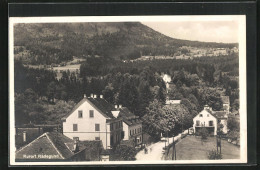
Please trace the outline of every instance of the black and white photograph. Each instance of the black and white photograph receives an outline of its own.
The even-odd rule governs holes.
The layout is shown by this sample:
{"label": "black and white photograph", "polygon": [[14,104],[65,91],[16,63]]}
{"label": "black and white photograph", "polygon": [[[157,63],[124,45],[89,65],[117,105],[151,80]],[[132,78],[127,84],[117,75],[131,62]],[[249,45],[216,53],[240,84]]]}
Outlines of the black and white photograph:
{"label": "black and white photograph", "polygon": [[243,163],[247,163],[247,114],[246,91],[246,19],[244,15],[190,15],[185,16],[103,16],[69,17],[9,17],[9,86],[10,110],[9,114],[10,156],[10,165],[90,165],[113,164],[150,164]]}

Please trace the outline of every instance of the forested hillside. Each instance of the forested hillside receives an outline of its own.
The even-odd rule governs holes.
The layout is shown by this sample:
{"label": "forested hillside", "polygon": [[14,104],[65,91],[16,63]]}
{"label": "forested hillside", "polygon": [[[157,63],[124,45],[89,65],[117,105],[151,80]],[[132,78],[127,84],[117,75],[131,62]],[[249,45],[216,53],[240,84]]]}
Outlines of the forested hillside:
{"label": "forested hillside", "polygon": [[176,108],[177,112],[170,108],[164,108],[163,113],[176,113],[175,127],[180,130],[180,116],[184,116],[186,122],[185,126],[190,126],[192,117],[198,113],[203,107],[203,105],[208,104],[215,110],[222,110],[221,94],[230,96],[231,106],[232,111],[237,111],[239,107],[238,60],[238,55],[227,56],[197,58],[192,60],[159,60],[141,61],[125,63],[121,61],[108,60],[104,57],[91,57],[81,67],[80,73],[70,72],[63,72],[61,79],[57,80],[55,72],[49,70],[24,67],[21,61],[15,61],[15,70],[14,74],[15,86],[15,110],[16,122],[21,124],[30,122],[37,123],[60,123],[61,117],[68,113],[73,106],[82,99],[84,93],[89,97],[91,93],[99,95],[103,94],[105,99],[113,104],[121,104],[127,107],[135,114],[141,117],[145,117],[148,113],[152,113],[153,109],[163,105],[165,101],[166,95],[165,85],[161,77],[161,73],[168,73],[172,78],[171,90],[169,92],[169,98],[182,100],[181,105]]}
{"label": "forested hillside", "polygon": [[48,23],[16,24],[14,28],[14,35],[15,57],[21,59],[24,64],[31,64],[36,65],[41,64],[45,64],[49,65],[55,63],[57,64],[66,61],[72,60],[74,56],[81,58],[85,58],[96,55],[108,58],[112,58],[117,60],[122,59],[133,59],[138,58],[142,55],[166,55],[171,56],[177,51],[179,47],[184,46],[215,48],[231,48],[238,45],[236,44],[209,43],[176,39],[164,35],[138,22],[118,22],[116,23],[108,22],[106,23]]}

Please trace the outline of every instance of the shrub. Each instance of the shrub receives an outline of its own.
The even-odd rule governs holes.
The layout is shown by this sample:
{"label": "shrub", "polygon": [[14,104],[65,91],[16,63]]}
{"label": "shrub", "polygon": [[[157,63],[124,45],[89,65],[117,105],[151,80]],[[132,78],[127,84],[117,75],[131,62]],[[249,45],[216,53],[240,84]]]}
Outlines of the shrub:
{"label": "shrub", "polygon": [[208,130],[206,128],[202,128],[199,133],[201,137],[202,140],[208,139],[207,138],[209,135]]}
{"label": "shrub", "polygon": [[213,150],[209,152],[208,155],[208,159],[213,160],[217,160],[222,159],[222,154],[221,154],[214,150]]}
{"label": "shrub", "polygon": [[137,153],[136,149],[133,147],[128,146],[124,145],[119,145],[114,149],[113,149],[110,156],[110,160],[113,161],[126,161],[135,160],[135,156]]}

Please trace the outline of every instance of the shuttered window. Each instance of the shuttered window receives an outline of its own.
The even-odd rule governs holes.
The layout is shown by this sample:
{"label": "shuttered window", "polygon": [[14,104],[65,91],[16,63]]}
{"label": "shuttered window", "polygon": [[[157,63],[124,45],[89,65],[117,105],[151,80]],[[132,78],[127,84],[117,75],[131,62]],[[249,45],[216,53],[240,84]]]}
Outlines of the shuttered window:
{"label": "shuttered window", "polygon": [[100,124],[95,124],[95,131],[100,131]]}
{"label": "shuttered window", "polygon": [[83,114],[82,110],[79,110],[78,113],[78,118],[83,118]]}
{"label": "shuttered window", "polygon": [[89,110],[89,117],[92,118],[94,117],[94,110]]}
{"label": "shuttered window", "polygon": [[73,131],[78,131],[78,125],[77,124],[73,124]]}

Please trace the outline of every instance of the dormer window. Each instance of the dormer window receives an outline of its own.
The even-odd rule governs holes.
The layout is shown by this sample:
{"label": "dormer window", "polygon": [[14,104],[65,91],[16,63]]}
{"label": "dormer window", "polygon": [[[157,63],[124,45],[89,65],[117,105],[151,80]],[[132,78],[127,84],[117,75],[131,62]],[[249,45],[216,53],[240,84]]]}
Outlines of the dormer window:
{"label": "dormer window", "polygon": [[200,113],[199,117],[203,117],[202,113],[201,115]]}
{"label": "dormer window", "polygon": [[94,110],[89,110],[89,117],[92,118],[94,117]]}
{"label": "dormer window", "polygon": [[82,110],[79,110],[78,113],[78,118],[83,118],[83,114]]}

